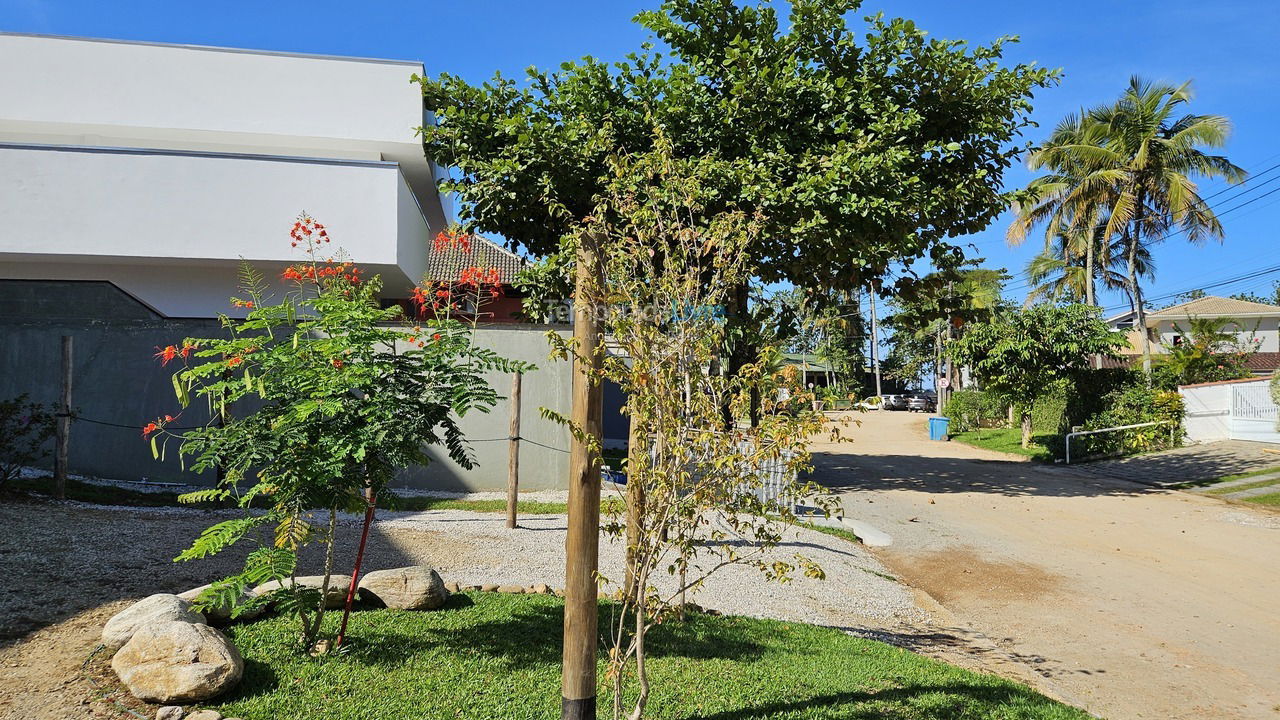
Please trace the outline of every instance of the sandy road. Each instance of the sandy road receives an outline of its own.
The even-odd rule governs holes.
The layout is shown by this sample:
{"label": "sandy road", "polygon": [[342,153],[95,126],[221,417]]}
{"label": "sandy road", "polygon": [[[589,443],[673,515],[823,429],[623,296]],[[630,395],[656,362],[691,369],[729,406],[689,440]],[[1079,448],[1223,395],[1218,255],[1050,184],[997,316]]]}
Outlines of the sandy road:
{"label": "sandy road", "polygon": [[888,532],[895,542],[878,553],[893,572],[943,605],[959,627],[990,639],[1003,660],[1031,668],[1043,688],[1100,716],[1119,718],[1280,718],[1280,514],[1231,504],[1211,498],[1087,476],[1059,468],[1039,466],[955,443],[929,442],[922,416],[901,412],[861,414],[862,424],[850,430],[854,443],[815,446],[815,479],[841,491],[847,512]]}

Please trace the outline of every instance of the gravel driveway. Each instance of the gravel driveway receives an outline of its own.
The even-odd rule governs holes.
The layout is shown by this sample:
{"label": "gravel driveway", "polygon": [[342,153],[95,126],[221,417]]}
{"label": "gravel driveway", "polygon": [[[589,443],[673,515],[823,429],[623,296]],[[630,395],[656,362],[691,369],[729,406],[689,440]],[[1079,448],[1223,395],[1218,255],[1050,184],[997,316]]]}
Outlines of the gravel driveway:
{"label": "gravel driveway", "polygon": [[924,418],[906,413],[865,413],[851,443],[817,446],[815,479],[843,491],[845,511],[892,535],[894,544],[876,553],[896,575],[941,603],[940,623],[950,611],[955,635],[989,638],[996,656],[1034,671],[1039,688],[1108,718],[1280,719],[1280,514],[1184,492],[1164,490],[1061,468],[1011,460],[1008,456],[954,443],[928,441]]}
{"label": "gravel driveway", "polygon": [[[93,690],[77,677],[79,667],[95,645],[103,622],[128,603],[151,593],[182,591],[232,571],[238,558],[231,556],[174,565],[171,560],[199,531],[226,513],[176,508],[107,508],[64,503],[0,503],[0,573],[7,581],[0,585],[0,719],[113,717],[102,703],[81,704]],[[732,566],[717,573],[691,601],[728,613],[778,618],[851,628],[865,634],[912,634],[926,619],[909,588],[889,578],[880,562],[859,545],[807,529],[795,529],[773,553],[785,559],[801,553],[821,563],[828,577],[824,582],[801,577],[786,585],[765,582],[755,569]],[[527,516],[517,531],[506,530],[501,515],[451,511],[414,513],[383,513],[371,533],[365,569],[387,568],[427,562],[439,569],[445,580],[469,584],[563,584],[564,516]],[[357,517],[344,518],[339,531],[339,570],[349,571],[359,530]],[[619,545],[602,541],[601,570],[606,577],[620,578],[622,555]],[[321,558],[314,554],[304,558],[304,564],[316,569]]]}

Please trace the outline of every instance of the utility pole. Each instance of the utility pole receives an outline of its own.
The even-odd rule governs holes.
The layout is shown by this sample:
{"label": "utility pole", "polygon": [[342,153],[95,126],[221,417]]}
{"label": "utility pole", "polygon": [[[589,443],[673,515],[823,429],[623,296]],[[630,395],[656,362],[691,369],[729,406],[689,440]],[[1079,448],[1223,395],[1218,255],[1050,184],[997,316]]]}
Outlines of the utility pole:
{"label": "utility pole", "polygon": [[566,551],[566,575],[562,663],[562,720],[595,720],[597,700],[596,656],[598,627],[598,587],[597,582],[601,483],[598,451],[602,424],[602,384],[597,376],[600,362],[597,352],[601,341],[600,310],[596,287],[601,275],[599,239],[592,234],[581,239],[576,255],[573,334],[574,344],[571,420],[578,431],[571,436]]}
{"label": "utility pole", "polygon": [[881,372],[879,362],[877,316],[875,282],[870,283],[869,291],[871,328],[870,345],[875,383],[876,397],[880,396],[882,392]]}

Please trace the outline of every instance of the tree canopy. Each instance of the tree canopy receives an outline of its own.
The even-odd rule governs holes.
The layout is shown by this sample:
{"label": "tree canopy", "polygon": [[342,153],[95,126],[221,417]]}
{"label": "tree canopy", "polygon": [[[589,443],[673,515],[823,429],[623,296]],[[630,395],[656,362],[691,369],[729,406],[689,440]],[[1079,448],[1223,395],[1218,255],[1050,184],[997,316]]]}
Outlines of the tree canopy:
{"label": "tree canopy", "polygon": [[1125,335],[1109,329],[1100,318],[1100,309],[1078,304],[1060,306],[1042,304],[1012,312],[1002,313],[990,321],[970,326],[963,336],[949,344],[948,353],[952,360],[967,367],[979,384],[1022,408],[1023,448],[1030,444],[1032,409],[1036,400],[1049,385],[1073,370],[1087,366],[1089,356],[1095,354],[1112,355],[1125,344]]}
{"label": "tree canopy", "polygon": [[530,68],[525,84],[498,75],[478,87],[452,75],[418,79],[434,122],[421,128],[426,156],[457,171],[441,188],[459,194],[467,224],[483,232],[497,233],[539,255],[549,255],[593,209],[610,156],[650,150],[656,126],[671,140],[676,157],[702,157],[719,164],[708,181],[719,201],[707,205],[708,214],[732,207],[763,215],[765,227],[749,249],[761,280],[845,288],[864,287],[894,262],[926,257],[940,267],[958,266],[964,254],[946,239],[984,229],[1011,201],[1001,184],[1004,172],[1024,148],[1014,142],[1029,120],[1031,92],[1052,82],[1056,74],[1032,65],[1001,65],[1005,37],[983,47],[930,38],[910,20],[869,17],[863,30],[852,29],[846,19],[860,6],[858,0],[793,0],[785,27],[774,7],[723,0],[669,0],[635,18],[667,49],[665,54],[648,45],[613,65],[588,57],[551,72]]}

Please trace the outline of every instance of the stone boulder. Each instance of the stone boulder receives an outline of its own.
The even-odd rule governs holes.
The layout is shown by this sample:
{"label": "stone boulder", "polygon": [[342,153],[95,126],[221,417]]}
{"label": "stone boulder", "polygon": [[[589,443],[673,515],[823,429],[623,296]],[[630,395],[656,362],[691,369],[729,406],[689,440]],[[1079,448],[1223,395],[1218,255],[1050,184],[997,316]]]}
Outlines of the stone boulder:
{"label": "stone boulder", "polygon": [[[330,575],[330,583],[325,605],[327,609],[335,609],[344,607],[346,598],[351,582],[350,575]],[[321,574],[316,576],[298,576],[294,580],[299,587],[312,588],[318,591],[322,588],[324,578]],[[289,579],[266,582],[251,590],[256,595],[260,595],[280,589],[289,587]]]}
{"label": "stone boulder", "polygon": [[[219,607],[201,611],[210,624],[219,625],[229,624],[232,620],[230,608],[223,608]],[[199,596],[206,590],[212,587],[210,583],[178,594],[177,597],[190,603],[194,603]],[[262,614],[263,609],[259,608],[252,611],[240,614],[235,620],[246,621],[254,619]],[[253,591],[246,589],[239,602],[244,603],[251,600],[256,596]]]}
{"label": "stone boulder", "polygon": [[422,565],[394,569],[373,571],[361,576],[359,587],[362,597],[392,609],[415,610],[434,610],[444,605],[449,595],[442,578],[432,567]]}
{"label": "stone boulder", "polygon": [[189,602],[171,594],[155,594],[137,602],[109,619],[104,627],[101,639],[108,652],[114,653],[126,644],[139,628],[157,623],[175,621],[199,624],[207,622],[202,614],[191,609]]}
{"label": "stone boulder", "polygon": [[238,651],[220,631],[206,625],[177,621],[166,621],[141,626],[112,659],[111,666],[126,688],[138,699],[155,703],[190,703],[206,701],[234,687],[243,675],[244,663]]}

